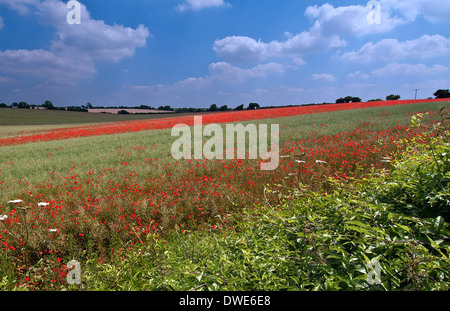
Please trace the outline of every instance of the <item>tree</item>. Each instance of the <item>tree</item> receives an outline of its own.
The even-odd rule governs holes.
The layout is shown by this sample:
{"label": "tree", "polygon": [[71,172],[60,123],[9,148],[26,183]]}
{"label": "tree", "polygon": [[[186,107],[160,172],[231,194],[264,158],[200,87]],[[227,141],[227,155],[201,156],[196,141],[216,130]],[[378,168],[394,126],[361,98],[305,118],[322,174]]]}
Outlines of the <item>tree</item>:
{"label": "tree", "polygon": [[42,107],[46,108],[50,110],[55,110],[55,108],[52,102],[48,100],[47,99],[44,103],[43,105],[42,103]]}
{"label": "tree", "polygon": [[165,105],[167,106],[161,106],[157,109],[159,110],[168,111],[172,111],[175,109],[171,108],[171,106],[169,105]]}
{"label": "tree", "polygon": [[28,103],[24,102],[19,102],[18,107],[20,109],[29,109],[30,107],[30,105]]}
{"label": "tree", "polygon": [[90,102],[86,104],[85,107],[87,109],[93,109],[94,108],[92,104]]}
{"label": "tree", "polygon": [[248,110],[259,109],[260,107],[258,103],[250,103],[248,107]]}
{"label": "tree", "polygon": [[6,108],[9,106],[5,103],[0,103],[0,108]]}
{"label": "tree", "polygon": [[117,114],[129,114],[131,113],[125,110],[121,110],[117,112],[119,113]]}
{"label": "tree", "polygon": [[226,105],[222,106],[218,109],[221,111],[227,111],[228,110],[228,106]]}
{"label": "tree", "polygon": [[450,90],[448,89],[440,89],[436,91],[433,95],[437,98],[450,98]]}
{"label": "tree", "polygon": [[244,109],[244,105],[243,104],[238,106],[234,109],[238,111],[239,111]]}
{"label": "tree", "polygon": [[214,112],[218,110],[218,108],[216,104],[212,104],[209,109],[208,111]]}
{"label": "tree", "polygon": [[352,98],[351,102],[355,103],[358,102],[362,102],[362,99],[359,97],[352,97]]}
{"label": "tree", "polygon": [[396,95],[393,94],[389,95],[386,97],[386,100],[398,100],[402,97],[400,95]]}
{"label": "tree", "polygon": [[353,97],[351,96],[347,96],[344,98],[346,104],[347,103],[351,103],[353,99]]}

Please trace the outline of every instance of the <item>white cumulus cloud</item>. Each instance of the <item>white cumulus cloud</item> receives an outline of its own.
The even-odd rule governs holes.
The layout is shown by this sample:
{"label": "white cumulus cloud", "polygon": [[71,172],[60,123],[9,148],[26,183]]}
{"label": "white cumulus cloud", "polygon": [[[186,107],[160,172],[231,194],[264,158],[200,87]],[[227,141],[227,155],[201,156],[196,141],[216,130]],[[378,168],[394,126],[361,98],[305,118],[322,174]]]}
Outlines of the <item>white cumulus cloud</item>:
{"label": "white cumulus cloud", "polygon": [[376,43],[370,42],[363,45],[358,51],[354,51],[343,54],[341,58],[347,61],[362,62],[371,62],[379,60],[407,59],[410,58],[429,58],[448,55],[450,52],[450,38],[447,38],[440,35],[424,35],[417,39],[400,42],[396,39],[384,39]]}
{"label": "white cumulus cloud", "polygon": [[104,21],[92,19],[85,5],[81,4],[81,25],[68,25],[67,20],[68,9],[65,2],[58,0],[45,0],[41,2],[32,0],[0,0],[0,4],[7,4],[13,9],[22,14],[33,14],[41,23],[55,28],[55,38],[51,43],[49,49],[26,50],[24,49],[0,51],[0,70],[11,74],[29,76],[36,76],[47,81],[51,81],[55,83],[74,84],[77,79],[92,78],[96,73],[96,64],[102,62],[116,62],[124,58],[133,56],[137,48],[145,46],[147,39],[150,35],[149,31],[145,26],[141,25],[134,29],[120,25],[107,25]]}
{"label": "white cumulus cloud", "polygon": [[296,58],[303,55],[332,48],[340,48],[345,47],[347,43],[344,38],[348,36],[361,36],[371,34],[385,33],[406,22],[399,18],[391,16],[389,10],[381,9],[383,22],[379,25],[372,25],[367,22],[367,16],[370,10],[364,5],[355,5],[335,7],[327,3],[320,6],[316,5],[310,6],[305,10],[305,15],[312,22],[312,26],[308,29],[297,34],[285,33],[286,41],[280,41],[276,40],[268,42],[264,42],[247,36],[230,36],[216,41],[213,48],[217,55],[232,63],[259,62],[276,57],[289,57]]}

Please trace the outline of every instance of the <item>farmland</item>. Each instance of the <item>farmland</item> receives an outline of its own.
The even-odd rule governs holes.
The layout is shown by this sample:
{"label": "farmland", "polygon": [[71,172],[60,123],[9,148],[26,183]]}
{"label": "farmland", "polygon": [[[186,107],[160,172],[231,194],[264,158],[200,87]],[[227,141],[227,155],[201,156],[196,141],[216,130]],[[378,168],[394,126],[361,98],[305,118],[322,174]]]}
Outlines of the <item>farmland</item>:
{"label": "farmland", "polygon": [[[174,160],[170,153],[173,138],[169,129],[180,122],[192,126],[192,115],[159,118],[150,116],[105,115],[64,118],[66,112],[34,111],[43,117],[26,120],[13,114],[22,112],[7,110],[10,115],[3,117],[0,142],[0,242],[2,246],[0,276],[1,289],[88,290],[188,290],[193,288],[215,290],[295,290],[364,289],[382,290],[401,289],[449,289],[448,256],[448,212],[449,204],[448,181],[449,160],[444,149],[440,153],[444,158],[436,163],[442,184],[426,211],[414,212],[421,202],[402,202],[406,194],[389,187],[387,172],[398,168],[397,185],[414,163],[422,163],[424,172],[434,167],[425,167],[429,162],[431,137],[435,138],[432,156],[448,143],[448,121],[443,120],[437,109],[450,106],[448,101],[429,100],[425,101],[393,101],[271,109],[202,115],[205,123],[279,124],[281,163],[276,171],[259,171],[259,160]],[[374,258],[379,258],[387,282],[373,287],[368,284],[365,263]],[[67,261],[75,259],[83,264],[82,285],[66,285]],[[411,242],[380,246],[383,241],[406,240]],[[420,114],[420,124],[411,125],[411,118]],[[384,193],[386,197],[374,198],[376,192]],[[21,131],[17,125],[30,127]]]}

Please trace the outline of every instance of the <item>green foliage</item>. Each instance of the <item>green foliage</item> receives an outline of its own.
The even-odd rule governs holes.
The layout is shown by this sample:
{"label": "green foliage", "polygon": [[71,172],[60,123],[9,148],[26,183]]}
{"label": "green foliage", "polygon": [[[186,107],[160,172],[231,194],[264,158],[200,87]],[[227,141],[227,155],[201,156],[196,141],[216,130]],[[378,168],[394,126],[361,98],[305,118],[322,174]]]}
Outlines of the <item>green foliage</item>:
{"label": "green foliage", "polygon": [[450,98],[450,90],[446,89],[445,90],[441,89],[437,90],[433,95],[437,98]]}
{"label": "green foliage", "polygon": [[214,112],[219,110],[219,109],[216,104],[212,104],[208,110],[209,111]]}
{"label": "green foliage", "polygon": [[28,103],[24,102],[19,102],[18,107],[20,109],[29,109],[31,107]]}
{"label": "green foliage", "polygon": [[[421,137],[415,137],[405,142],[408,146],[401,160],[395,163],[395,168],[391,174],[385,177],[386,182],[381,185],[378,190],[378,198],[381,202],[390,204],[402,212],[412,216],[433,218],[441,216],[448,221],[450,218],[450,194],[448,190],[450,182],[450,146],[449,142],[450,132],[448,126],[448,121],[449,117],[444,114],[444,110],[441,109],[442,116],[440,121],[428,127],[428,131]],[[420,127],[426,127],[421,121],[424,116],[421,112],[412,119],[413,126]]]}
{"label": "green foliage", "polygon": [[360,102],[363,100],[359,97],[347,96],[346,97],[337,99],[336,102],[337,103],[347,103],[356,102]]}
{"label": "green foliage", "polygon": [[238,106],[234,109],[237,111],[243,110],[244,109],[244,105],[243,104]]}
{"label": "green foliage", "polygon": [[248,110],[259,109],[260,109],[260,105],[257,103],[250,103],[248,107]]}
{"label": "green foliage", "polygon": [[52,102],[48,100],[47,99],[44,103],[43,105],[42,103],[42,107],[46,108],[50,110],[54,110],[56,109]]}
{"label": "green foliage", "polygon": [[386,97],[386,100],[400,100],[401,96],[400,95],[396,95],[393,94],[389,95]]}

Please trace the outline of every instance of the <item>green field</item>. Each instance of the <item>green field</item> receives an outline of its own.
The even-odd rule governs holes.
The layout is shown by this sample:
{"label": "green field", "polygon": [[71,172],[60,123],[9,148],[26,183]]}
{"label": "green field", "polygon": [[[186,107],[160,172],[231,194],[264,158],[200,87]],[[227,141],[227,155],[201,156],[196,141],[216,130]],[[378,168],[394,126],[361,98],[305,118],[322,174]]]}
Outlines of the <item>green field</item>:
{"label": "green field", "polygon": [[36,125],[55,125],[95,123],[111,122],[135,120],[150,119],[154,118],[169,117],[173,114],[132,114],[126,115],[93,113],[68,111],[52,110],[15,109],[6,108],[0,108],[0,126]]}
{"label": "green field", "polygon": [[[24,256],[15,251],[4,252],[0,269],[0,288],[96,290],[243,290],[353,290],[368,287],[363,264],[353,264],[358,260],[380,256],[385,276],[393,275],[385,285],[372,288],[378,290],[407,289],[450,289],[449,276],[443,266],[450,247],[447,241],[436,247],[405,243],[389,249],[380,248],[378,244],[387,239],[406,239],[403,231],[427,239],[417,223],[432,224],[438,215],[404,215],[386,203],[376,205],[371,195],[381,191],[360,186],[360,182],[367,179],[382,186],[384,179],[377,180],[383,169],[392,169],[392,163],[380,166],[379,159],[388,153],[397,156],[403,147],[382,135],[397,126],[410,126],[412,114],[449,107],[449,103],[440,102],[362,109],[244,122],[251,123],[279,124],[284,153],[299,147],[295,142],[302,141],[301,147],[317,151],[314,160],[333,161],[323,150],[333,150],[333,154],[344,154],[351,165],[358,156],[352,151],[353,145],[368,143],[360,152],[371,149],[373,156],[363,159],[364,167],[344,167],[340,162],[328,167],[311,164],[317,174],[299,177],[301,184],[292,189],[291,176],[297,167],[285,164],[282,171],[264,174],[258,171],[254,161],[246,160],[242,163],[217,161],[175,161],[170,155],[171,145],[175,139],[170,134],[170,129],[78,138],[0,147],[0,216],[12,207],[5,202],[19,198],[27,203],[33,214],[25,214],[25,225],[8,228],[23,244],[14,244],[18,250],[23,250]],[[74,125],[145,118],[150,116],[91,115],[84,113],[3,109],[0,113],[0,133],[11,133],[23,126],[31,126],[33,130],[62,125]],[[74,258],[84,263],[82,286],[67,286],[64,280],[52,281],[55,277],[50,270],[60,264],[59,257],[64,262]],[[49,219],[33,217],[41,213],[32,206],[43,200],[65,208],[43,212]],[[331,171],[355,173],[355,177],[337,185],[327,179]],[[409,257],[418,254],[429,260],[429,265],[417,263],[417,271],[399,273],[411,264]],[[427,234],[438,241],[448,234],[448,218],[436,230]],[[444,183],[436,203],[449,202],[448,185]],[[48,227],[61,226],[61,234],[47,241]],[[139,224],[149,221],[162,227],[148,233]],[[388,135],[398,135],[394,141],[407,137],[408,130],[397,130]],[[424,123],[440,120],[438,114],[424,115]],[[59,251],[57,255],[39,256],[50,249]],[[432,161],[421,159],[424,173]],[[30,271],[38,265],[46,272]],[[199,224],[210,229],[198,231]],[[77,214],[76,222],[66,222]],[[356,136],[351,135],[358,129],[363,131]],[[447,171],[450,164],[444,162],[443,166]],[[422,275],[420,281],[410,278]],[[345,221],[355,221],[350,225],[344,225]],[[426,155],[429,150],[418,148]],[[367,228],[380,226],[378,231]]]}
{"label": "green field", "polygon": [[[0,137],[24,135],[36,131],[50,130],[50,129],[74,127],[89,125],[95,125],[101,123],[127,121],[139,120],[158,119],[162,118],[173,117],[173,113],[155,114],[112,114],[94,113],[67,111],[53,110],[14,109],[5,108],[0,108]],[[191,115],[187,113],[181,113],[176,116]]]}

